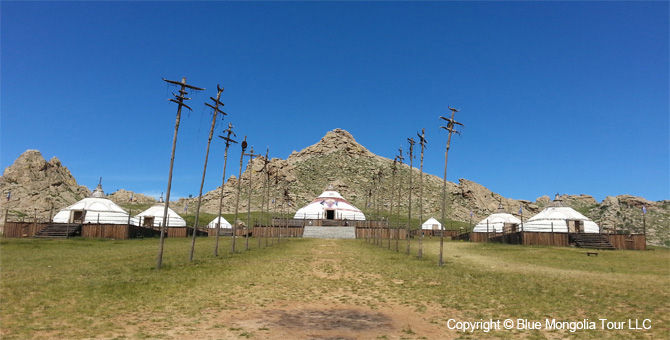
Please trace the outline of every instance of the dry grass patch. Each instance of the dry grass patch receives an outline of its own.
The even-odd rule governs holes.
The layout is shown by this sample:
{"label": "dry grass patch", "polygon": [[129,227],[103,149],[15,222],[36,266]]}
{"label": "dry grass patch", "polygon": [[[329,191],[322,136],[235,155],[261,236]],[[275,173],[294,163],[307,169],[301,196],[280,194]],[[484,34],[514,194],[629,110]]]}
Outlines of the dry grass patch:
{"label": "dry grass patch", "polygon": [[[231,254],[229,239],[222,239],[218,258],[211,256],[214,238],[199,238],[196,245],[196,261],[188,263],[190,239],[167,239],[163,270],[154,270],[158,241],[153,239],[120,241],[73,239],[63,241],[0,239],[2,269],[0,318],[2,339],[90,339],[418,339],[475,338],[667,338],[670,323],[668,251],[640,252],[603,252],[597,257],[587,257],[578,250],[567,248],[542,248],[451,242],[446,243],[446,266],[437,268],[437,240],[425,239],[424,260],[416,259],[416,243],[410,256],[374,246],[361,240],[328,240],[294,239],[266,248]],[[542,320],[549,318],[570,321],[582,319],[652,319],[651,330],[591,331],[502,330],[489,332],[463,333],[446,328],[450,318],[462,321],[515,318]]]}

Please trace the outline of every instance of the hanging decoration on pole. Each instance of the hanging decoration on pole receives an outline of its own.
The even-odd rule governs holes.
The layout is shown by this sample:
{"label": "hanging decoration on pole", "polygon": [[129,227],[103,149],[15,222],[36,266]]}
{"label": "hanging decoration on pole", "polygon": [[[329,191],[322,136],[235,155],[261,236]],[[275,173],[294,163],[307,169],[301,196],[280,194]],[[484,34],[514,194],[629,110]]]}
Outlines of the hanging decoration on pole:
{"label": "hanging decoration on pole", "polygon": [[166,230],[168,210],[170,201],[170,197],[172,176],[175,152],[182,107],[185,107],[191,111],[193,110],[183,102],[192,99],[185,96],[189,93],[185,90],[188,89],[198,91],[202,91],[206,89],[186,84],[186,77],[183,77],[181,82],[163,79],[166,82],[170,84],[180,86],[179,95],[173,93],[174,98],[168,100],[177,104],[178,104],[173,142],[171,156],[165,204],[159,244],[159,249],[156,268],[160,269],[162,265],[162,259],[164,247],[164,241]]}
{"label": "hanging decoration on pole", "polygon": [[[442,197],[442,215],[441,217],[443,226],[446,226],[445,214],[446,208],[446,188],[447,168],[448,154],[450,147],[450,142],[452,133],[456,133],[460,135],[459,131],[455,130],[456,125],[464,126],[463,124],[454,120],[455,113],[461,111],[454,108],[448,107],[451,112],[451,117],[447,118],[440,116],[439,118],[447,122],[446,126],[441,126],[439,127],[448,131],[448,137],[446,146],[445,157],[445,165],[443,182]],[[442,229],[440,239],[440,249],[438,265],[443,267],[443,251],[444,231]]]}

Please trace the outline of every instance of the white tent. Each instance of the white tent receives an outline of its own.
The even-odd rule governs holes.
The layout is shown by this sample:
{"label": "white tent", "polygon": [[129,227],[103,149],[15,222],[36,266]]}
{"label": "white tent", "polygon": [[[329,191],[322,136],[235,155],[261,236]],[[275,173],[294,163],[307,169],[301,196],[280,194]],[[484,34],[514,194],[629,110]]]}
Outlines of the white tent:
{"label": "white tent", "polygon": [[472,232],[490,232],[501,233],[505,227],[509,227],[511,229],[506,229],[506,231],[515,231],[513,230],[519,231],[519,227],[518,227],[521,223],[520,219],[511,214],[506,212],[501,203],[497,211],[475,225]]}
{"label": "white tent", "polygon": [[588,218],[568,206],[564,206],[562,200],[557,194],[555,200],[547,207],[542,211],[529,219],[528,221],[523,223],[521,227],[522,231],[537,232],[559,232],[582,233],[599,233],[599,228],[597,224]]}
{"label": "white tent", "polygon": [[59,211],[53,218],[53,222],[58,223],[89,223],[112,224],[126,224],[137,225],[137,220],[134,218],[130,218],[128,213],[112,201],[106,198],[100,183],[91,196],[83,199]]}
{"label": "white tent", "polygon": [[307,205],[299,209],[294,215],[294,219],[312,219],[335,220],[365,220],[365,215],[358,209],[341,196],[338,192],[333,189],[332,185],[328,185],[330,186],[319,196],[313,201]]}
{"label": "white tent", "polygon": [[232,225],[222,216],[219,216],[210,222],[207,227],[210,228],[216,228],[218,223],[220,226],[218,227],[225,229],[232,229]]}
{"label": "white tent", "polygon": [[437,221],[433,216],[426,221],[422,224],[422,230],[443,230],[441,223]]}
{"label": "white tent", "polygon": [[[158,203],[135,216],[140,220],[141,225],[151,227],[161,227],[163,222],[163,218],[165,210],[165,206],[161,197]],[[166,223],[168,227],[186,227],[186,221],[174,211],[168,207],[168,218]]]}

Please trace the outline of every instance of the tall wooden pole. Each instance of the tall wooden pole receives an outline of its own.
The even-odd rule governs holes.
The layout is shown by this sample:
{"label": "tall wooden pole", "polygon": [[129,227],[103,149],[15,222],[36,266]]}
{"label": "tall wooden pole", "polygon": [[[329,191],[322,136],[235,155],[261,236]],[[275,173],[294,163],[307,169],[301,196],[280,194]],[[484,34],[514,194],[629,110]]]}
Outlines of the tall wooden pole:
{"label": "tall wooden pole", "polygon": [[249,229],[251,225],[250,222],[250,214],[251,204],[252,188],[253,166],[253,157],[259,155],[254,154],[253,146],[252,146],[249,154],[245,154],[250,157],[249,160],[249,187],[248,187],[247,220],[245,239],[245,250],[249,250]]}
{"label": "tall wooden pole", "polygon": [[291,203],[290,196],[288,188],[288,184],[287,183],[284,189],[284,194],[283,199],[284,203],[283,205],[285,213],[284,218],[285,216],[285,226],[287,234],[287,237],[290,236],[289,229],[289,218]]}
{"label": "tall wooden pole", "polygon": [[[371,216],[373,216],[371,220],[375,222],[378,218],[376,215],[376,206],[377,184],[377,179],[376,174],[373,174],[372,179],[371,194],[371,198],[369,203],[372,207],[372,211]],[[378,229],[379,225],[376,225],[375,230],[375,236],[373,240],[373,244],[378,245],[379,245]]]}
{"label": "tall wooden pole", "polygon": [[[267,146],[262,172],[265,174],[265,178],[263,192],[263,200],[261,206],[261,221],[266,221],[261,223],[263,227],[265,239],[265,247],[269,246],[268,245],[268,237],[267,232],[269,223],[268,223],[266,215],[268,216],[269,216],[269,175],[268,171],[269,157],[269,146]],[[268,205],[266,210],[266,214],[264,216],[263,212],[266,205]],[[260,237],[259,239],[259,248],[260,246]]]}
{"label": "tall wooden pole", "polygon": [[175,126],[171,156],[167,190],[163,216],[163,222],[162,222],[156,268],[159,269],[162,267],[162,260],[164,248],[164,241],[166,230],[168,210],[170,201],[171,185],[175,152],[182,107],[186,107],[187,109],[192,110],[188,105],[184,104],[184,100],[191,100],[185,97],[187,93],[185,88],[201,91],[205,88],[200,88],[186,84],[186,79],[184,76],[181,82],[163,79],[166,82],[171,84],[180,86],[179,96],[173,93],[174,98],[168,100],[178,104],[178,107]]}
{"label": "tall wooden pole", "polygon": [[198,228],[199,218],[199,213],[201,205],[202,194],[206,173],[209,152],[212,138],[213,138],[214,129],[216,124],[216,119],[219,112],[226,116],[226,113],[219,109],[219,105],[221,106],[225,105],[219,101],[222,93],[224,89],[217,84],[217,98],[210,97],[210,99],[214,101],[214,106],[208,103],[204,104],[214,109],[207,145],[202,177],[199,192],[194,223],[192,239],[190,251],[189,260],[191,262],[193,261],[195,245],[196,236]]}
{"label": "tall wooden pole", "polygon": [[383,173],[382,169],[379,169],[377,173],[376,197],[375,206],[376,204],[376,210],[377,220],[381,220],[381,216],[379,211],[381,203],[380,200],[383,200],[382,191],[383,185],[382,187]]}
{"label": "tall wooden pole", "polygon": [[[400,225],[400,213],[401,197],[402,185],[398,185],[398,206],[396,214],[397,214],[396,229],[396,234],[395,251],[397,252],[399,251]],[[401,167],[404,159],[402,150],[402,146],[397,150],[399,150],[399,154],[400,155],[396,156],[396,159],[399,163]]]}
{"label": "tall wooden pole", "polygon": [[228,151],[231,143],[238,143],[232,139],[230,135],[236,136],[232,131],[233,125],[229,122],[228,129],[223,132],[227,132],[227,137],[219,136],[219,137],[226,141],[226,145],[224,153],[224,162],[222,180],[219,201],[218,218],[217,216],[218,222],[216,226],[216,238],[214,250],[214,256],[218,256],[219,239],[222,209],[223,195],[225,183],[226,174],[226,170]]}
{"label": "tall wooden pole", "polygon": [[388,220],[389,238],[389,246],[388,248],[390,251],[391,247],[391,216],[393,216],[393,197],[395,194],[395,186],[396,188],[395,177],[396,173],[398,170],[398,160],[396,157],[393,161],[393,167],[391,170],[391,201],[389,205],[389,216]]}
{"label": "tall wooden pole", "polygon": [[242,173],[243,159],[247,145],[246,134],[241,144],[242,150],[240,156],[239,176],[237,180],[237,188],[236,201],[234,217],[233,225],[232,246],[232,252],[235,252],[236,248],[236,237],[237,223],[239,208],[239,201],[241,189],[241,179]]}
{"label": "tall wooden pole", "polygon": [[409,193],[408,198],[409,198],[408,213],[408,219],[406,241],[407,239],[406,250],[406,255],[410,255],[410,238],[411,234],[412,214],[411,212],[412,208],[412,194],[413,188],[412,184],[413,160],[414,156],[413,153],[413,149],[415,142],[413,138],[408,138],[409,146],[409,157],[410,161],[409,178],[409,185],[408,189]]}
{"label": "tall wooden pole", "polygon": [[275,239],[275,235],[276,233],[274,225],[274,218],[276,215],[276,205],[274,196],[272,202],[272,211],[269,200],[272,193],[273,192],[270,187],[270,181],[275,170],[274,167],[268,167],[267,175],[268,185],[267,189],[268,197],[268,203],[267,207],[269,216],[269,223],[268,223],[271,228],[271,245],[274,245]]}
{"label": "tall wooden pole", "polygon": [[[419,195],[420,223],[423,223],[423,163],[425,146],[427,142],[425,138],[425,127],[422,131],[421,135],[417,134],[419,138],[419,142],[421,146],[420,167],[420,172]],[[422,226],[421,224],[420,227],[418,258],[422,258],[423,251],[422,246],[423,236],[424,238]]]}
{"label": "tall wooden pole", "polygon": [[439,117],[447,122],[447,127],[442,126],[440,127],[448,131],[449,131],[445,154],[445,163],[443,183],[442,196],[442,222],[443,230],[441,231],[440,242],[440,249],[438,265],[443,267],[443,259],[444,227],[446,224],[445,214],[446,208],[446,186],[447,170],[448,152],[450,148],[450,143],[451,137],[453,132],[460,133],[454,129],[455,125],[459,125],[463,126],[463,124],[455,121],[454,118],[456,112],[459,112],[459,110],[449,107],[452,113],[451,118]]}
{"label": "tall wooden pole", "polygon": [[[280,225],[276,227],[275,228],[275,223],[276,216],[278,216],[277,206],[278,196],[278,191],[276,190],[274,191],[273,206],[273,214],[275,218],[273,218],[273,230],[274,228],[277,236],[277,244],[280,244],[281,232],[281,222]],[[278,188],[279,178],[278,170],[274,169],[273,173],[274,173],[275,188]],[[280,229],[276,230],[277,227]]]}

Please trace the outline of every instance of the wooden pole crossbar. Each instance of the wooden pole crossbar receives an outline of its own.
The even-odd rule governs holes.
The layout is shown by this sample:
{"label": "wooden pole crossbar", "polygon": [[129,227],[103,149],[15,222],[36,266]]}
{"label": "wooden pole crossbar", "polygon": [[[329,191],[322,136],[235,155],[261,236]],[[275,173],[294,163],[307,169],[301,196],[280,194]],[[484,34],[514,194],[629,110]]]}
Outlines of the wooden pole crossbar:
{"label": "wooden pole crossbar", "polygon": [[193,232],[190,252],[189,257],[189,262],[193,261],[196,237],[198,228],[199,216],[200,209],[201,205],[202,194],[206,173],[207,166],[210,147],[213,136],[214,130],[216,123],[216,119],[219,112],[225,115],[227,115],[219,109],[219,105],[223,106],[224,104],[220,102],[221,93],[225,90],[217,84],[217,97],[215,98],[209,97],[215,102],[215,106],[210,105],[207,103],[204,104],[214,109],[211,126],[209,132],[207,145],[202,177],[200,186],[199,191],[197,204],[194,224],[193,227]]}
{"label": "wooden pole crossbar", "polygon": [[419,202],[420,220],[419,233],[420,231],[419,239],[419,243],[418,258],[422,259],[423,251],[423,231],[422,227],[423,219],[423,167],[424,151],[426,147],[427,142],[425,138],[425,128],[423,128],[421,134],[417,133],[421,147],[420,165],[419,194]]}
{"label": "wooden pole crossbar", "polygon": [[174,160],[177,138],[181,115],[181,111],[182,107],[185,107],[192,111],[190,107],[182,102],[191,99],[184,96],[188,93],[184,90],[187,88],[192,90],[201,91],[206,89],[186,84],[186,77],[183,77],[180,82],[169,80],[162,78],[165,82],[175,85],[180,86],[179,95],[173,93],[174,99],[169,99],[169,101],[179,104],[178,105],[171,156],[165,204],[159,244],[159,250],[157,258],[157,269],[160,269],[162,265],[162,261],[164,246],[164,240],[166,231],[167,219],[170,197],[172,176]]}
{"label": "wooden pole crossbar", "polygon": [[227,133],[226,137],[222,136],[218,136],[225,141],[224,162],[222,180],[219,201],[219,206],[217,218],[219,222],[216,226],[216,238],[214,250],[214,256],[218,256],[219,237],[220,231],[220,221],[222,210],[223,194],[225,182],[228,151],[231,143],[237,143],[237,141],[233,140],[230,135],[236,136],[232,130],[233,126],[231,122],[228,125],[228,129],[223,132]]}
{"label": "wooden pole crossbar", "polygon": [[[447,170],[448,152],[450,148],[450,143],[451,137],[453,132],[460,134],[460,132],[454,129],[455,125],[465,126],[463,124],[455,121],[454,119],[455,113],[461,111],[454,108],[448,107],[451,112],[451,118],[447,118],[440,116],[439,118],[448,122],[446,126],[441,126],[439,127],[448,131],[448,136],[445,154],[445,165],[443,182],[442,197],[442,215],[441,217],[443,228],[446,224],[445,216],[446,206],[446,188]],[[442,230],[440,238],[440,249],[438,265],[443,267],[443,252],[444,230]]]}

